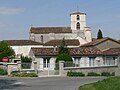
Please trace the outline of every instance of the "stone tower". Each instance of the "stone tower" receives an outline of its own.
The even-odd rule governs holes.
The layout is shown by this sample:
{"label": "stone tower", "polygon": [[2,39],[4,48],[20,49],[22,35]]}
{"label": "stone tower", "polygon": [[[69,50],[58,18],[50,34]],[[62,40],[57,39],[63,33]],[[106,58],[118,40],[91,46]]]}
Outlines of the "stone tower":
{"label": "stone tower", "polygon": [[75,12],[70,14],[71,18],[71,29],[73,34],[78,36],[82,38],[83,40],[84,38],[87,42],[91,42],[92,39],[91,32],[90,28],[87,27],[86,22],[86,13],[79,12]]}

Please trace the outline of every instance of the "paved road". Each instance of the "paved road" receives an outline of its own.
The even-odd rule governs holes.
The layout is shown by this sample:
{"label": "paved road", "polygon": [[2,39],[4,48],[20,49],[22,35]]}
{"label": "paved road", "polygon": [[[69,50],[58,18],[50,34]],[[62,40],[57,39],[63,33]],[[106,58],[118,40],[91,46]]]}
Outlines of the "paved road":
{"label": "paved road", "polygon": [[42,78],[16,78],[4,77],[0,77],[0,90],[78,90],[74,88],[78,88],[81,85],[89,83],[96,82],[96,81],[104,79],[105,78],[98,77],[94,78],[96,77],[85,77],[77,78],[61,77],[54,77],[44,78],[46,77]]}

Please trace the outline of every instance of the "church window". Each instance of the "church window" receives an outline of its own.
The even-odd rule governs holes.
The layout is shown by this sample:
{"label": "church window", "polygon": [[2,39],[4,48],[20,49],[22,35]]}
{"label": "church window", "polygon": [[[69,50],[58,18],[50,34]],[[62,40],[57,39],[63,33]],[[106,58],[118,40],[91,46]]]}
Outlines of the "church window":
{"label": "church window", "polygon": [[43,35],[41,35],[41,41],[43,44]]}
{"label": "church window", "polygon": [[76,20],[80,20],[80,16],[78,14],[76,18],[78,19]]}
{"label": "church window", "polygon": [[81,23],[77,22],[76,27],[77,30],[81,29],[80,28],[80,24]]}

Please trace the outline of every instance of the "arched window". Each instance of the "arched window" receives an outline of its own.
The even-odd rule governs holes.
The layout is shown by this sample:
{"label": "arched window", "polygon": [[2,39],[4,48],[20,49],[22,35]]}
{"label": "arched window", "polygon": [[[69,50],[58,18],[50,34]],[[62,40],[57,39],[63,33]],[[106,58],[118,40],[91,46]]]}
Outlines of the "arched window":
{"label": "arched window", "polygon": [[80,16],[78,14],[76,18],[78,20],[80,20]]}
{"label": "arched window", "polygon": [[81,23],[77,22],[76,27],[77,30],[81,29],[80,28],[80,24]]}
{"label": "arched window", "polygon": [[41,41],[43,44],[43,35],[41,35]]}

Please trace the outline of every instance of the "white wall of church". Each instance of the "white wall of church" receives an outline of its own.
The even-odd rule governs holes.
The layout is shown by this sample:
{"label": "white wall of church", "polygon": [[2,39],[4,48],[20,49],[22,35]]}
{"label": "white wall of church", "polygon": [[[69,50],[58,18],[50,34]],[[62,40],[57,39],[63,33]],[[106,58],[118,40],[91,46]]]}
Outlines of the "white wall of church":
{"label": "white wall of church", "polygon": [[33,39],[37,42],[41,42],[41,35],[43,36],[43,40],[44,42],[42,43],[45,43],[51,40],[58,39],[62,40],[63,38],[68,39],[74,39],[73,36],[73,34],[71,33],[60,33],[56,34],[52,33],[51,35],[51,33],[49,34],[35,34],[35,39]]}

